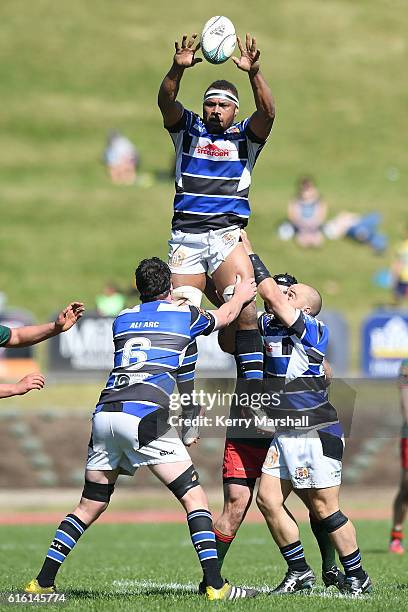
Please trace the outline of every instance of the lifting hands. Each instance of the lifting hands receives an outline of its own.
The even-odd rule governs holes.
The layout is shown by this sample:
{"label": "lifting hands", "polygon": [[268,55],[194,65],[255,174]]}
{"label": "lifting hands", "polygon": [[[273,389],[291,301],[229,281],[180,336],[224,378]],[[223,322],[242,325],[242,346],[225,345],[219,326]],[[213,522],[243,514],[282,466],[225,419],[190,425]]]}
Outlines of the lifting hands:
{"label": "lifting hands", "polygon": [[191,35],[189,39],[187,35],[183,35],[181,44],[177,41],[175,41],[175,48],[176,52],[173,59],[174,63],[181,68],[188,68],[194,66],[198,63],[202,62],[202,58],[196,58],[195,53],[200,49],[200,43],[195,44],[196,39],[198,35],[196,33]]}
{"label": "lifting hands", "polygon": [[258,72],[260,65],[259,59],[260,55],[260,51],[257,47],[255,37],[251,37],[249,33],[246,33],[245,47],[244,47],[240,38],[237,36],[237,43],[241,54],[241,58],[233,57],[231,58],[238,68],[248,73],[255,74]]}

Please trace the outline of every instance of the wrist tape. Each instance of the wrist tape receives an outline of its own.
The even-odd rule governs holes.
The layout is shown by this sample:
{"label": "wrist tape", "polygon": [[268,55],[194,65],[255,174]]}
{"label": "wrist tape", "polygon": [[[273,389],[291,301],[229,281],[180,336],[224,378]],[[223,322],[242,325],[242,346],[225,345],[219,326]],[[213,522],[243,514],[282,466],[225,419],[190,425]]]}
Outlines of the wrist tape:
{"label": "wrist tape", "polygon": [[257,286],[258,285],[267,278],[271,278],[271,275],[269,271],[261,260],[259,256],[255,254],[250,254],[249,257],[252,263],[254,271],[254,275]]}

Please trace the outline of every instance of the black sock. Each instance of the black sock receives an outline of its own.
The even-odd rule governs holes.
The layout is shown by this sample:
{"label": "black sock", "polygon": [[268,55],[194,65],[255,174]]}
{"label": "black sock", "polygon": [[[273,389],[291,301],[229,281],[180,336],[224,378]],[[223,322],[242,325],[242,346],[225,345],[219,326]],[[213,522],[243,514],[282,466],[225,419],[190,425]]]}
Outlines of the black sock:
{"label": "black sock", "polygon": [[321,522],[317,520],[309,513],[310,526],[316,539],[320,550],[322,562],[322,570],[326,571],[330,569],[336,565],[335,553],[335,549],[331,539],[325,528],[322,526]]}
{"label": "black sock", "polygon": [[302,545],[300,541],[298,541],[280,548],[280,551],[288,565],[289,570],[294,571],[299,571],[303,572],[308,570],[309,568],[305,560],[304,550]]}
{"label": "black sock", "polygon": [[66,557],[75,545],[88,526],[73,514],[68,514],[59,526],[52,541],[41,569],[37,577],[40,586],[44,587],[48,587],[54,584],[56,574]]}
{"label": "black sock", "polygon": [[221,570],[225,557],[228,551],[230,546],[235,538],[235,535],[226,535],[222,533],[215,528],[214,527],[214,531],[216,538],[216,545],[218,556],[220,570]]}
{"label": "black sock", "polygon": [[198,509],[187,514],[187,520],[192,541],[198,556],[204,575],[205,584],[218,589],[222,587],[224,583],[220,573],[215,537],[212,524],[212,515],[207,509]]}
{"label": "black sock", "polygon": [[236,335],[236,359],[239,365],[240,376],[246,380],[251,381],[258,381],[262,382],[263,378],[263,348],[261,335],[257,329],[250,330],[237,330]]}
{"label": "black sock", "polygon": [[362,567],[361,560],[361,555],[358,547],[354,552],[350,554],[343,557],[339,557],[342,564],[344,568],[345,573],[347,577],[356,577],[360,579],[364,579],[365,573]]}

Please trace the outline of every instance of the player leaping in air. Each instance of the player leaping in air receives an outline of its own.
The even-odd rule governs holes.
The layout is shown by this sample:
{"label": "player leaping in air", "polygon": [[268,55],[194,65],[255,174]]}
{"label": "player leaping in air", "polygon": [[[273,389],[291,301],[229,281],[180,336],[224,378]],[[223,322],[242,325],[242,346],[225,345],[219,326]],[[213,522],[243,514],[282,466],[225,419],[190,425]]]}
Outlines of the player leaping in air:
{"label": "player leaping in air", "polygon": [[[169,261],[175,293],[199,307],[206,282],[206,272],[211,275],[220,296],[233,283],[237,274],[244,280],[253,276],[252,265],[240,240],[240,229],[247,225],[250,212],[248,196],[253,168],[271,130],[275,115],[274,101],[270,90],[260,70],[260,53],[255,40],[247,34],[245,44],[238,39],[240,58],[232,58],[238,68],[248,74],[254,97],[256,111],[248,118],[235,123],[239,108],[238,90],[232,83],[219,79],[210,84],[203,95],[203,118],[185,108],[177,99],[180,83],[185,70],[193,67],[203,60],[195,56],[200,45],[195,45],[196,33],[190,39],[184,34],[181,44],[175,43],[176,51],[171,68],[164,78],[158,94],[158,103],[167,129],[174,143],[176,154],[174,213],[172,223],[172,235],[169,244]],[[255,302],[243,309],[237,321],[236,352],[244,378],[252,381],[262,381],[263,369],[262,345],[257,323]]]}

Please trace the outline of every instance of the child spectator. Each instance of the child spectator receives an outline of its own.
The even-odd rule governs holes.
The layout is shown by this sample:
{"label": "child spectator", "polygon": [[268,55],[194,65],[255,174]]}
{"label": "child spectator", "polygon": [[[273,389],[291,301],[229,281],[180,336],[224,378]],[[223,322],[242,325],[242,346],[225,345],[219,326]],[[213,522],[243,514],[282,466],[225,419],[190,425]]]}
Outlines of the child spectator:
{"label": "child spectator", "polygon": [[299,180],[296,198],[288,204],[288,221],[279,228],[279,234],[282,239],[288,239],[294,236],[299,245],[303,247],[317,247],[322,244],[324,237],[322,231],[322,226],[325,220],[327,212],[327,206],[322,200],[313,180],[307,176]]}

